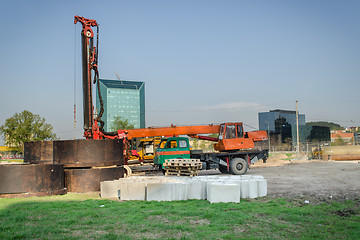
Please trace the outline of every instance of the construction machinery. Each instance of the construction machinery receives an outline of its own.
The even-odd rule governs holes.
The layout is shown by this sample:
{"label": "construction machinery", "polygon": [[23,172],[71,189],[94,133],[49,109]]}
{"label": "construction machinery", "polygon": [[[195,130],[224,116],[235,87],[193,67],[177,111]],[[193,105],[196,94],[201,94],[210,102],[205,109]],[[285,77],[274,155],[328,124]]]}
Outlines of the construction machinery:
{"label": "construction machinery", "polygon": [[155,151],[158,147],[160,143],[161,139],[161,137],[147,137],[145,138],[141,138],[140,141],[139,145],[133,150],[131,150],[131,155],[129,159],[128,164],[133,163],[135,164],[138,163],[142,164],[147,163],[152,163],[155,155]]}
{"label": "construction machinery", "polygon": [[268,149],[259,149],[255,148],[255,143],[261,141],[267,140],[267,136],[266,131],[243,132],[243,125],[240,121],[239,123],[224,123],[219,126],[219,138],[212,138],[207,136],[195,135],[190,135],[193,137],[211,141],[214,141],[214,148],[217,152],[205,153],[200,150],[191,150],[190,147],[188,138],[178,137],[164,138],[157,149],[155,158],[154,159],[154,164],[159,166],[159,168],[163,168],[164,162],[168,159],[184,158],[199,159],[204,163],[206,169],[217,168],[223,173],[231,173],[237,175],[245,174],[250,165],[262,159],[265,163],[268,156]]}
{"label": "construction machinery", "polygon": [[[186,126],[175,126],[156,128],[151,128],[120,130],[113,132],[108,132],[104,131],[104,123],[101,118],[104,111],[102,98],[99,86],[99,77],[97,56],[98,54],[98,34],[97,35],[96,48],[94,45],[94,33],[91,28],[96,27],[98,33],[99,29],[97,22],[91,19],[75,16],[75,25],[78,21],[83,25],[82,32],[82,45],[83,89],[84,113],[84,136],[88,139],[117,139],[123,141],[123,147],[125,164],[134,157],[135,153],[131,151],[131,139],[138,138],[187,135],[191,137],[215,142],[214,148],[218,153],[213,153],[191,152],[188,140],[179,138],[172,138],[166,139],[163,146],[161,142],[159,147],[156,151],[156,165],[160,167],[166,158],[172,157],[179,158],[197,158],[206,163],[207,169],[212,164],[216,164],[222,172],[230,172],[234,174],[244,174],[250,164],[262,159],[265,161],[268,155],[268,149],[262,150],[254,150],[256,142],[267,140],[267,136],[266,131],[259,131],[245,132],[241,122],[233,123],[224,123],[220,125],[208,124],[210,125]],[[93,117],[94,108],[92,98],[92,71],[94,71],[94,78],[93,83],[98,85],[98,92],[100,103],[100,110],[96,118]],[[215,133],[219,134],[219,138],[213,138],[201,134],[212,134]]]}

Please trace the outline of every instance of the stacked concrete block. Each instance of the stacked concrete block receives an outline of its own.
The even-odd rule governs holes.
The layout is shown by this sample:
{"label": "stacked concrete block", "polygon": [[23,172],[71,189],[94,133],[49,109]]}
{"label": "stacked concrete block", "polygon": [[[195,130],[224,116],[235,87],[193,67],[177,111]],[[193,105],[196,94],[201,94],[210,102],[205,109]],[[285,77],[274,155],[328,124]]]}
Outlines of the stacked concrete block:
{"label": "stacked concrete block", "polygon": [[189,182],[188,199],[198,199],[196,200],[206,199],[206,182],[198,181],[191,182],[193,181]]}
{"label": "stacked concrete block", "polygon": [[259,197],[263,197],[267,195],[267,183],[266,179],[262,178],[263,179],[259,179],[257,180],[258,188],[258,195]]}
{"label": "stacked concrete block", "polygon": [[249,198],[249,180],[247,179],[243,180],[240,183],[241,198]]}
{"label": "stacked concrete block", "polygon": [[147,201],[172,201],[173,199],[173,188],[174,184],[172,183],[162,183],[158,182],[160,183],[148,183],[147,186],[146,197]]}
{"label": "stacked concrete block", "polygon": [[258,187],[257,180],[252,179],[248,181],[248,198],[253,199],[253,198],[257,198],[258,196]]}
{"label": "stacked concrete block", "polygon": [[139,183],[134,182],[134,183],[129,184],[121,183],[118,191],[119,199],[122,200],[146,200],[146,183],[144,182],[137,182]]}
{"label": "stacked concrete block", "polygon": [[205,199],[212,203],[219,202],[240,202],[240,198],[254,198],[266,196],[267,192],[267,181],[261,176],[250,176],[215,175],[213,176],[179,177],[167,177],[163,176],[149,177],[132,177],[124,179],[120,179],[115,181],[106,181],[101,183],[101,196],[105,198],[111,198],[116,197],[122,200],[136,200],[159,201],[176,201],[192,199]]}
{"label": "stacked concrete block", "polygon": [[210,203],[214,203],[225,202],[223,203],[232,202],[239,203],[240,201],[240,188],[239,184],[233,183],[216,183],[212,182],[207,185],[207,199]]}
{"label": "stacked concrete block", "polygon": [[119,180],[116,180],[112,181],[104,181],[100,183],[101,195],[102,198],[117,198],[119,197],[118,194],[120,182]]}

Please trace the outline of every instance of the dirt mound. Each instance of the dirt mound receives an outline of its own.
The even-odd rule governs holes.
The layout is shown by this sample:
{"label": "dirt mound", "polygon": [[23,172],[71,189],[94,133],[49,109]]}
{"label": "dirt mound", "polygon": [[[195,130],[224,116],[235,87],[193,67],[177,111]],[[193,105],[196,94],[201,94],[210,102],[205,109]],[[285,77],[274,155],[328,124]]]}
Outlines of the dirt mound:
{"label": "dirt mound", "polygon": [[281,166],[286,165],[292,163],[308,162],[306,155],[302,154],[299,156],[299,160],[296,153],[297,152],[290,152],[288,153],[270,153],[270,155],[268,159],[267,158],[266,163],[263,163],[263,161],[259,161],[255,163],[252,167],[266,167]]}

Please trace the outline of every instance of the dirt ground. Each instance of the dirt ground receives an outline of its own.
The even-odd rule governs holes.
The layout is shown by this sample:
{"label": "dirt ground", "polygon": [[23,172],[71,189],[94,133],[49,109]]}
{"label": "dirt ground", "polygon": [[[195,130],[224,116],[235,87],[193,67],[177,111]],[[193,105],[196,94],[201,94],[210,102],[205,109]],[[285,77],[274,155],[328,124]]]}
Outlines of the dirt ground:
{"label": "dirt ground", "polygon": [[[259,162],[251,166],[247,173],[249,175],[262,175],[267,179],[268,185],[268,195],[276,197],[313,197],[319,199],[336,199],[343,200],[345,199],[360,200],[360,160],[356,161],[333,161],[311,160],[307,160],[303,158],[299,160],[284,160],[277,158],[269,158],[266,163]],[[219,172],[203,171],[201,174],[220,174]]]}

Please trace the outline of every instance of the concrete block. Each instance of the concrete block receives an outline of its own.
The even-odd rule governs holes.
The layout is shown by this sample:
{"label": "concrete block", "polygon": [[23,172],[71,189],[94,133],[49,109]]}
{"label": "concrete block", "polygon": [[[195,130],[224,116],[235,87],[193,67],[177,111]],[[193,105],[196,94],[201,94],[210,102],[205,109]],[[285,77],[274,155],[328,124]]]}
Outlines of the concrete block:
{"label": "concrete block", "polygon": [[176,201],[187,200],[188,198],[189,184],[185,182],[181,183],[174,183],[176,182],[172,183],[172,201]]}
{"label": "concrete block", "polygon": [[249,198],[249,180],[242,180],[240,186],[241,196],[239,197],[244,198]]}
{"label": "concrete block", "polygon": [[120,200],[145,200],[146,198],[145,191],[146,183],[144,182],[123,182],[125,183],[120,183],[119,191],[120,191],[118,195]]}
{"label": "concrete block", "polygon": [[258,185],[257,180],[249,180],[248,183],[249,183],[248,186],[248,192],[249,196],[247,197],[252,198],[257,198],[258,196]]}
{"label": "concrete block", "polygon": [[172,195],[173,189],[172,191],[173,185],[173,183],[149,183],[147,184],[147,188],[146,195],[147,193],[146,200],[149,201],[171,201],[172,199]]}
{"label": "concrete block", "polygon": [[240,202],[240,188],[238,184],[214,183],[208,183],[207,192],[207,199],[210,203],[227,202],[233,202],[237,203]]}
{"label": "concrete block", "polygon": [[[243,175],[239,176],[229,175],[213,175],[209,176],[198,176],[191,178],[187,177],[143,176],[135,176],[112,181],[107,181],[100,184],[102,197],[113,198],[119,198],[123,200],[175,201],[191,199],[207,199],[211,202],[237,202],[233,198],[238,193],[240,194],[239,198],[255,198],[259,196],[266,196],[267,192],[267,182],[263,176],[255,175]],[[224,189],[229,189],[235,185],[239,187],[229,191],[234,193],[229,193]],[[220,185],[222,187],[216,187]]]}
{"label": "concrete block", "polygon": [[258,186],[258,195],[259,197],[263,197],[267,195],[267,180],[263,178],[264,179],[259,179],[257,180]]}
{"label": "concrete block", "polygon": [[188,195],[188,199],[196,199],[200,200],[203,199],[207,199],[205,198],[206,190],[206,183],[205,183],[201,181],[194,181],[189,183]]}
{"label": "concrete block", "polygon": [[102,198],[118,198],[119,182],[120,181],[103,181],[105,182],[100,182],[100,194]]}

